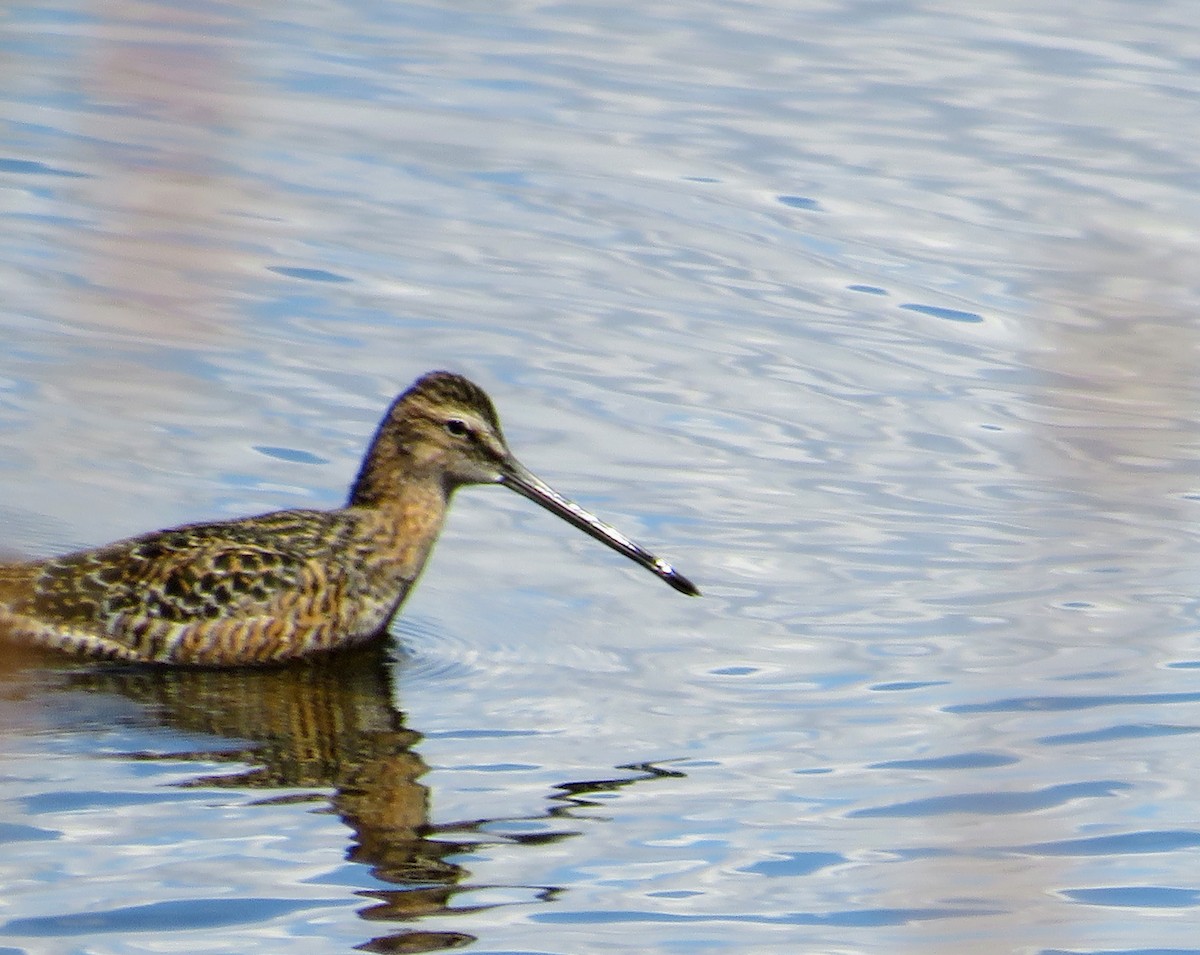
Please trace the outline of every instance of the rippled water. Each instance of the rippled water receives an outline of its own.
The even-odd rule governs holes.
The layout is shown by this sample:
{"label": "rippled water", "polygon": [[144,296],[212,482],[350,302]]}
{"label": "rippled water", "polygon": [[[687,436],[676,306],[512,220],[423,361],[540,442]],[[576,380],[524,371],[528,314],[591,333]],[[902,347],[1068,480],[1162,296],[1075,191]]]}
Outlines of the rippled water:
{"label": "rippled water", "polygon": [[267,673],[164,673],[5,656],[0,686],[0,953],[435,951],[518,952],[1194,952],[1200,895],[1194,742],[1200,729],[1198,566],[1197,185],[1193,11],[1183,3],[919,4],[418,5],[10,4],[0,22],[0,522],[5,550],[41,555],[187,520],[338,502],[386,401],[422,371],[446,365],[476,377],[496,398],[513,449],[535,472],[679,564],[707,594],[690,602],[511,494],[466,490],[386,653]]}

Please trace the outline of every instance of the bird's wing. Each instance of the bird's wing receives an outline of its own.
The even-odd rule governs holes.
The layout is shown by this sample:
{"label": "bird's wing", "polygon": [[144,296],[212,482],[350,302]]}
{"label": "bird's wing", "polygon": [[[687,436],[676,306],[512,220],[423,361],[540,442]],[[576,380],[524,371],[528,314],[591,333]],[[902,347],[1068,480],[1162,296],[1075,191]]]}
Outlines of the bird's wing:
{"label": "bird's wing", "polygon": [[332,527],[324,512],[282,512],[257,521],[198,524],[155,533],[29,565],[17,565],[7,574],[0,568],[0,599],[13,611],[70,625],[106,628],[116,618],[154,619],[177,623],[268,613],[278,602],[310,589],[321,577],[337,572],[328,559]]}

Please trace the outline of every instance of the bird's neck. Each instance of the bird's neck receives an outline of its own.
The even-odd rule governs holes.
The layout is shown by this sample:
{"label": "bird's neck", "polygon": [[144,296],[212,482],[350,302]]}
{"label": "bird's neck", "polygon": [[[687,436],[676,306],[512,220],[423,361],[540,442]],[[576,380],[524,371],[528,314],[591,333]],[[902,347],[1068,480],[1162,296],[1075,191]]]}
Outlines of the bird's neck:
{"label": "bird's neck", "polygon": [[404,423],[393,407],[385,417],[372,441],[348,496],[346,510],[354,513],[362,535],[372,542],[373,559],[388,567],[403,580],[410,581],[419,573],[442,527],[452,490],[445,483],[443,473],[413,453],[403,427]]}
{"label": "bird's neck", "polygon": [[397,421],[392,420],[394,411],[390,409],[373,438],[350,490],[347,507],[387,507],[391,503],[398,503],[415,495],[426,498],[435,490],[445,499],[448,495],[438,476],[427,472],[409,449]]}
{"label": "bird's neck", "polygon": [[449,501],[449,493],[440,473],[422,466],[407,449],[393,429],[388,431],[381,427],[367,452],[349,494],[345,509],[356,514],[358,525],[364,537],[371,540],[375,558],[389,564],[395,564],[401,577],[411,580],[419,572],[441,529]]}
{"label": "bird's neck", "polygon": [[367,481],[357,481],[344,512],[353,519],[359,546],[358,560],[368,567],[375,583],[385,592],[400,585],[400,597],[420,573],[441,531],[449,502],[440,482],[432,480],[409,479],[391,483],[384,493]]}

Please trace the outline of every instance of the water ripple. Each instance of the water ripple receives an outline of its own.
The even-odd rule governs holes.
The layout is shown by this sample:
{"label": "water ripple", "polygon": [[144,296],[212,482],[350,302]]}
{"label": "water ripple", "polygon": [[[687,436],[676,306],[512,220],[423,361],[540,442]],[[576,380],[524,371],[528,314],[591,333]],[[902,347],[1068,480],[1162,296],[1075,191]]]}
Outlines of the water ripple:
{"label": "water ripple", "polygon": [[854,818],[888,817],[913,818],[960,813],[980,815],[1000,815],[1035,812],[1064,805],[1077,800],[1110,797],[1134,787],[1128,783],[1111,779],[1090,782],[1063,784],[1026,792],[977,792],[938,796],[881,806],[869,807],[850,811],[847,815]]}

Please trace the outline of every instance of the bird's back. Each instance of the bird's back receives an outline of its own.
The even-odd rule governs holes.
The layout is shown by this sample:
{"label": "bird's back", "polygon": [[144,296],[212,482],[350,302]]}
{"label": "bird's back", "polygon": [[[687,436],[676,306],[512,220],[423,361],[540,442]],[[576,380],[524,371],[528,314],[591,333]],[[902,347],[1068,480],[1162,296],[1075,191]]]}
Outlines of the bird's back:
{"label": "bird's back", "polygon": [[195,524],[153,533],[39,562],[0,565],[0,627],[10,639],[91,656],[129,660],[217,665],[275,661],[363,642],[382,630],[408,585],[394,574],[372,573],[368,548],[355,546],[361,532],[361,516],[346,510],[325,511],[297,510],[277,512],[236,521]]}

